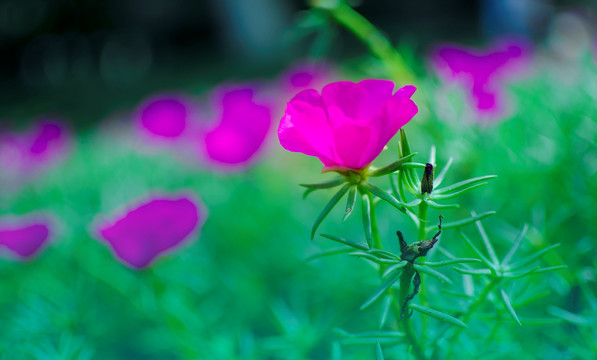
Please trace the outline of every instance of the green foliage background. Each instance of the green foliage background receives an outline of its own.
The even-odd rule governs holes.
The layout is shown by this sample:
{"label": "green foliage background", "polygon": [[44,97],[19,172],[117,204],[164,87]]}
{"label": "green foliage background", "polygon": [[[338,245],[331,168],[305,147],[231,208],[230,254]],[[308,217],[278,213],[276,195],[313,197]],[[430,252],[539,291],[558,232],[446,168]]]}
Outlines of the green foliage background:
{"label": "green foliage background", "polygon": [[[131,138],[99,127],[76,132],[71,156],[36,180],[1,194],[0,211],[4,216],[39,211],[51,213],[60,224],[53,243],[32,262],[0,260],[0,358],[4,359],[359,359],[375,357],[375,341],[361,344],[334,329],[356,333],[377,329],[379,304],[363,311],[357,310],[379,284],[376,271],[364,260],[342,256],[327,257],[305,262],[309,256],[335,246],[321,236],[309,241],[311,224],[332,194],[326,190],[313,193],[304,201],[298,184],[327,180],[317,159],[282,151],[272,130],[262,160],[246,171],[225,173],[184,160],[167,151],[140,151]],[[547,266],[568,265],[565,270],[536,277],[509,288],[514,306],[524,325],[519,327],[500,306],[486,306],[453,343],[437,341],[441,357],[455,350],[460,356],[484,359],[515,358],[524,359],[591,359],[597,352],[597,247],[597,186],[597,67],[589,49],[576,66],[579,74],[573,82],[559,77],[559,63],[538,57],[533,73],[508,88],[515,110],[506,120],[480,124],[464,117],[464,97],[460,91],[446,91],[425,66],[425,60],[401,46],[408,66],[417,74],[419,90],[415,98],[422,110],[406,128],[417,161],[425,162],[432,144],[437,148],[439,170],[451,156],[454,160],[448,182],[489,174],[499,175],[487,186],[464,195],[459,210],[443,213],[447,221],[467,216],[472,208],[479,212],[496,210],[498,214],[483,221],[498,253],[503,256],[525,223],[530,227],[520,251],[525,256],[558,242],[562,246],[541,258]],[[96,216],[109,214],[120,205],[153,191],[192,192],[200,196],[208,215],[200,235],[147,270],[133,271],[115,260],[108,248],[89,235]],[[416,229],[400,214],[382,202],[377,206],[380,230],[385,248],[398,252],[395,230],[401,230],[409,243],[416,239]],[[343,212],[341,205],[326,218],[319,231],[363,241],[358,215],[341,224]],[[388,76],[376,59],[366,56],[337,64],[346,79]],[[445,292],[442,283],[426,276],[427,298],[439,308],[454,309],[464,301]],[[476,257],[454,231],[448,230],[441,235],[440,246],[461,257]],[[381,343],[386,358],[403,358],[407,348],[400,342]],[[396,139],[376,162],[380,167],[396,159]],[[453,290],[462,290],[464,277],[448,267],[443,273],[455,282]],[[445,325],[429,318],[427,341]],[[472,224],[464,232],[479,241]],[[207,85],[190,82],[188,89],[204,89]],[[436,249],[428,258],[440,259]]]}

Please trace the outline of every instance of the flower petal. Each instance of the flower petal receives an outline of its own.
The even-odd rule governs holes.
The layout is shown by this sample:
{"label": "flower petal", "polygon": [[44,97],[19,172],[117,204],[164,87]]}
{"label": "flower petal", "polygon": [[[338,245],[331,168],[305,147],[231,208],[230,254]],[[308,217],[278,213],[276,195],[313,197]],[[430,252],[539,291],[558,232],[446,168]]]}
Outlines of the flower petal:
{"label": "flower petal", "polygon": [[157,198],[144,203],[125,214],[103,224],[98,227],[99,233],[107,242],[121,260],[135,268],[143,268],[147,266],[163,252],[176,246],[185,240],[198,225],[201,220],[201,216],[197,205],[188,198],[171,199],[167,198]]}
{"label": "flower petal", "polygon": [[359,169],[368,164],[369,163],[363,160],[363,150],[369,145],[371,134],[371,129],[368,127],[358,125],[350,123],[345,123],[335,128],[334,139],[338,156],[342,162],[337,165],[354,169]]}
{"label": "flower petal", "polygon": [[278,134],[280,143],[285,149],[295,152],[301,152],[309,155],[318,157],[324,164],[333,164],[334,154],[332,148],[333,135],[327,117],[320,95],[314,90],[306,90],[299,93],[287,104],[287,108],[284,116],[281,120],[278,130]]}
{"label": "flower petal", "polygon": [[392,81],[384,80],[367,79],[358,83],[354,83],[346,81],[332,83],[324,87],[322,91],[322,97],[327,109],[332,127],[349,121],[357,123],[363,126],[369,123],[382,109],[384,104],[392,95],[394,84]]}
{"label": "flower petal", "polygon": [[28,258],[33,256],[49,239],[49,228],[47,224],[43,223],[34,223],[25,225],[21,224],[2,225],[0,228],[0,245],[5,245],[8,249],[22,258]]}

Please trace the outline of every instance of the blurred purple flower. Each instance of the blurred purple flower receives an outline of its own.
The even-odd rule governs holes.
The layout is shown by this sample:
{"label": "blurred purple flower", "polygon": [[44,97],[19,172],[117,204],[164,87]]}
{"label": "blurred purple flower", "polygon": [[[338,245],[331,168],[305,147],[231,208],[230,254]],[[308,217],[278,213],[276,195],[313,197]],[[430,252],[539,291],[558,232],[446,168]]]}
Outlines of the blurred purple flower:
{"label": "blurred purple flower", "polygon": [[183,135],[189,124],[190,119],[194,110],[190,100],[181,95],[161,94],[162,95],[153,96],[143,102],[137,109],[136,114],[137,127],[142,134],[151,136],[155,139],[166,140],[176,139]]}
{"label": "blurred purple flower", "polygon": [[439,75],[447,81],[458,83],[470,92],[470,99],[474,108],[481,114],[496,115],[503,113],[505,107],[503,98],[504,84],[509,80],[516,77],[528,65],[530,58],[530,47],[522,41],[516,42],[503,42],[484,51],[480,51],[454,45],[439,46],[432,54],[432,62]]}
{"label": "blurred purple flower", "polygon": [[42,120],[37,122],[35,126],[26,133],[7,133],[0,136],[0,165],[4,168],[12,171],[18,174],[34,171],[53,162],[65,153],[68,141],[68,132],[64,126],[52,121]]}
{"label": "blurred purple flower", "polygon": [[326,85],[320,94],[313,89],[301,91],[288,103],[285,113],[279,124],[278,133],[280,144],[287,150],[318,157],[325,166],[325,170],[349,169],[358,170],[368,166],[381,152],[387,143],[401,127],[408,123],[419,110],[411,98],[417,88],[411,85],[402,87],[394,93],[394,82],[386,80],[367,79],[357,83],[346,81],[337,82]]}
{"label": "blurred purple flower", "polygon": [[280,77],[282,87],[289,97],[302,90],[309,89],[314,89],[319,90],[334,77],[332,69],[329,65],[321,63],[304,62],[295,65],[283,73]]}
{"label": "blurred purple flower", "polygon": [[124,214],[114,215],[108,220],[100,224],[97,228],[100,237],[105,240],[115,253],[117,257],[130,266],[137,269],[141,269],[146,267],[162,254],[182,243],[197,229],[206,217],[200,210],[196,202],[189,197],[157,197],[149,199],[129,210]]}
{"label": "blurred purple flower", "polygon": [[27,259],[32,257],[37,254],[44,245],[48,242],[50,234],[50,227],[47,221],[25,217],[12,221],[2,221],[0,224],[0,247],[4,246],[21,259]]}
{"label": "blurred purple flower", "polygon": [[221,107],[220,121],[203,135],[203,143],[205,155],[210,161],[220,166],[233,167],[243,167],[248,165],[254,158],[264,142],[271,126],[271,113],[269,107],[255,102],[254,97],[255,90],[251,88],[236,88],[224,91],[218,99]]}

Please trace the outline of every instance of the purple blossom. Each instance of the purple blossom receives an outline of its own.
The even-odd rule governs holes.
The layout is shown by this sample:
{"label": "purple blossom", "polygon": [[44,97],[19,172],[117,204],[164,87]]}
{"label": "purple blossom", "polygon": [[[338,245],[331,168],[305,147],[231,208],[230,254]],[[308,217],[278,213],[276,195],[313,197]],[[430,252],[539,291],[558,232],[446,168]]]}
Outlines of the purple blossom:
{"label": "purple blossom", "polygon": [[7,221],[3,220],[0,224],[0,248],[5,247],[13,254],[22,259],[28,259],[34,257],[49,240],[50,232],[50,225],[46,220],[28,217],[21,217],[16,220]]}
{"label": "purple blossom", "polygon": [[145,268],[164,253],[176,247],[190,238],[204,220],[205,214],[201,212],[197,202],[191,198],[182,196],[174,197],[166,197],[162,196],[147,199],[129,209],[125,213],[115,214],[97,226],[98,234],[112,249],[117,257],[130,266],[137,269]]}
{"label": "purple blossom", "polygon": [[271,125],[271,113],[269,107],[254,101],[255,90],[251,88],[236,88],[223,91],[217,102],[220,109],[219,120],[215,125],[204,134],[202,144],[204,153],[210,162],[220,166],[229,167],[245,167],[253,160],[265,141]]}
{"label": "purple blossom", "polygon": [[504,42],[483,51],[476,50],[454,45],[439,46],[432,54],[432,61],[436,70],[445,81],[458,83],[469,92],[469,97],[473,107],[481,114],[496,115],[503,113],[505,107],[504,92],[504,85],[510,79],[514,78],[529,63],[530,51],[528,45],[522,42]]}
{"label": "purple blossom", "polygon": [[40,120],[28,131],[24,133],[20,133],[8,132],[0,136],[0,164],[3,168],[11,171],[17,174],[21,174],[37,170],[53,162],[62,156],[66,151],[68,143],[68,132],[64,126],[54,121]]}
{"label": "purple blossom", "polygon": [[138,108],[136,112],[136,120],[138,129],[143,135],[162,140],[172,140],[180,137],[184,134],[188,127],[190,119],[193,115],[194,107],[190,100],[185,97],[180,95],[161,94],[156,96],[153,96],[143,102]]}

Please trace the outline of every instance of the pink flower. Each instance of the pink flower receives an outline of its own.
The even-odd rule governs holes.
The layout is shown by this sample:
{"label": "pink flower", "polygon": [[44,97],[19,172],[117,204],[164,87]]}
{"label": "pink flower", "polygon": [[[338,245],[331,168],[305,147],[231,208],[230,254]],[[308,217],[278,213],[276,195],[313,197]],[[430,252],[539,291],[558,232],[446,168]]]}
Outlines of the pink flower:
{"label": "pink flower", "polygon": [[263,144],[271,125],[271,115],[269,107],[256,103],[253,99],[255,90],[247,88],[241,88],[224,91],[220,99],[221,113],[219,122],[205,134],[203,140],[204,152],[211,161],[219,165],[239,167],[247,165],[254,157]]}
{"label": "pink flower", "polygon": [[388,142],[402,126],[408,123],[419,110],[410,98],[417,89],[411,85],[402,87],[393,94],[394,85],[393,81],[369,79],[356,83],[344,81],[328,84],[322,89],[321,96],[316,90],[305,90],[297,94],[287,105],[286,112],[279,125],[278,134],[281,145],[288,150],[318,157],[327,169],[334,168],[360,169],[369,165],[380,153]]}
{"label": "pink flower", "polygon": [[528,61],[529,55],[528,46],[522,43],[515,43],[511,42],[498,45],[485,51],[477,51],[455,46],[445,46],[437,48],[432,56],[432,61],[437,71],[444,79],[462,84],[470,93],[470,100],[479,113],[501,113],[504,107],[503,92],[503,86],[506,80],[519,72],[520,68],[525,66]]}
{"label": "pink flower", "polygon": [[191,102],[182,96],[162,94],[163,95],[154,96],[143,102],[138,108],[136,117],[137,125],[141,132],[146,135],[150,135],[155,138],[166,139],[175,139],[183,135],[187,127],[191,113]]}
{"label": "pink flower", "polygon": [[15,221],[3,222],[0,225],[0,247],[4,246],[14,254],[23,259],[27,259],[33,257],[48,242],[50,233],[49,224],[45,220],[28,218],[20,218]]}
{"label": "pink flower", "polygon": [[283,73],[280,78],[281,80],[281,86],[287,93],[296,94],[297,91],[308,89],[319,89],[334,76],[331,66],[324,63],[304,62],[297,64]]}
{"label": "pink flower", "polygon": [[147,200],[131,209],[124,214],[112,216],[110,220],[101,223],[97,228],[100,237],[104,239],[122,261],[134,268],[139,269],[146,267],[158,257],[165,252],[184,242],[200,225],[203,221],[204,217],[198,206],[191,198],[185,197],[170,198],[165,196]]}
{"label": "pink flower", "polygon": [[65,153],[68,141],[68,135],[64,126],[58,123],[51,121],[42,120],[37,122],[35,126],[26,133],[8,133],[0,137],[0,165],[18,174],[34,171],[51,163]]}

